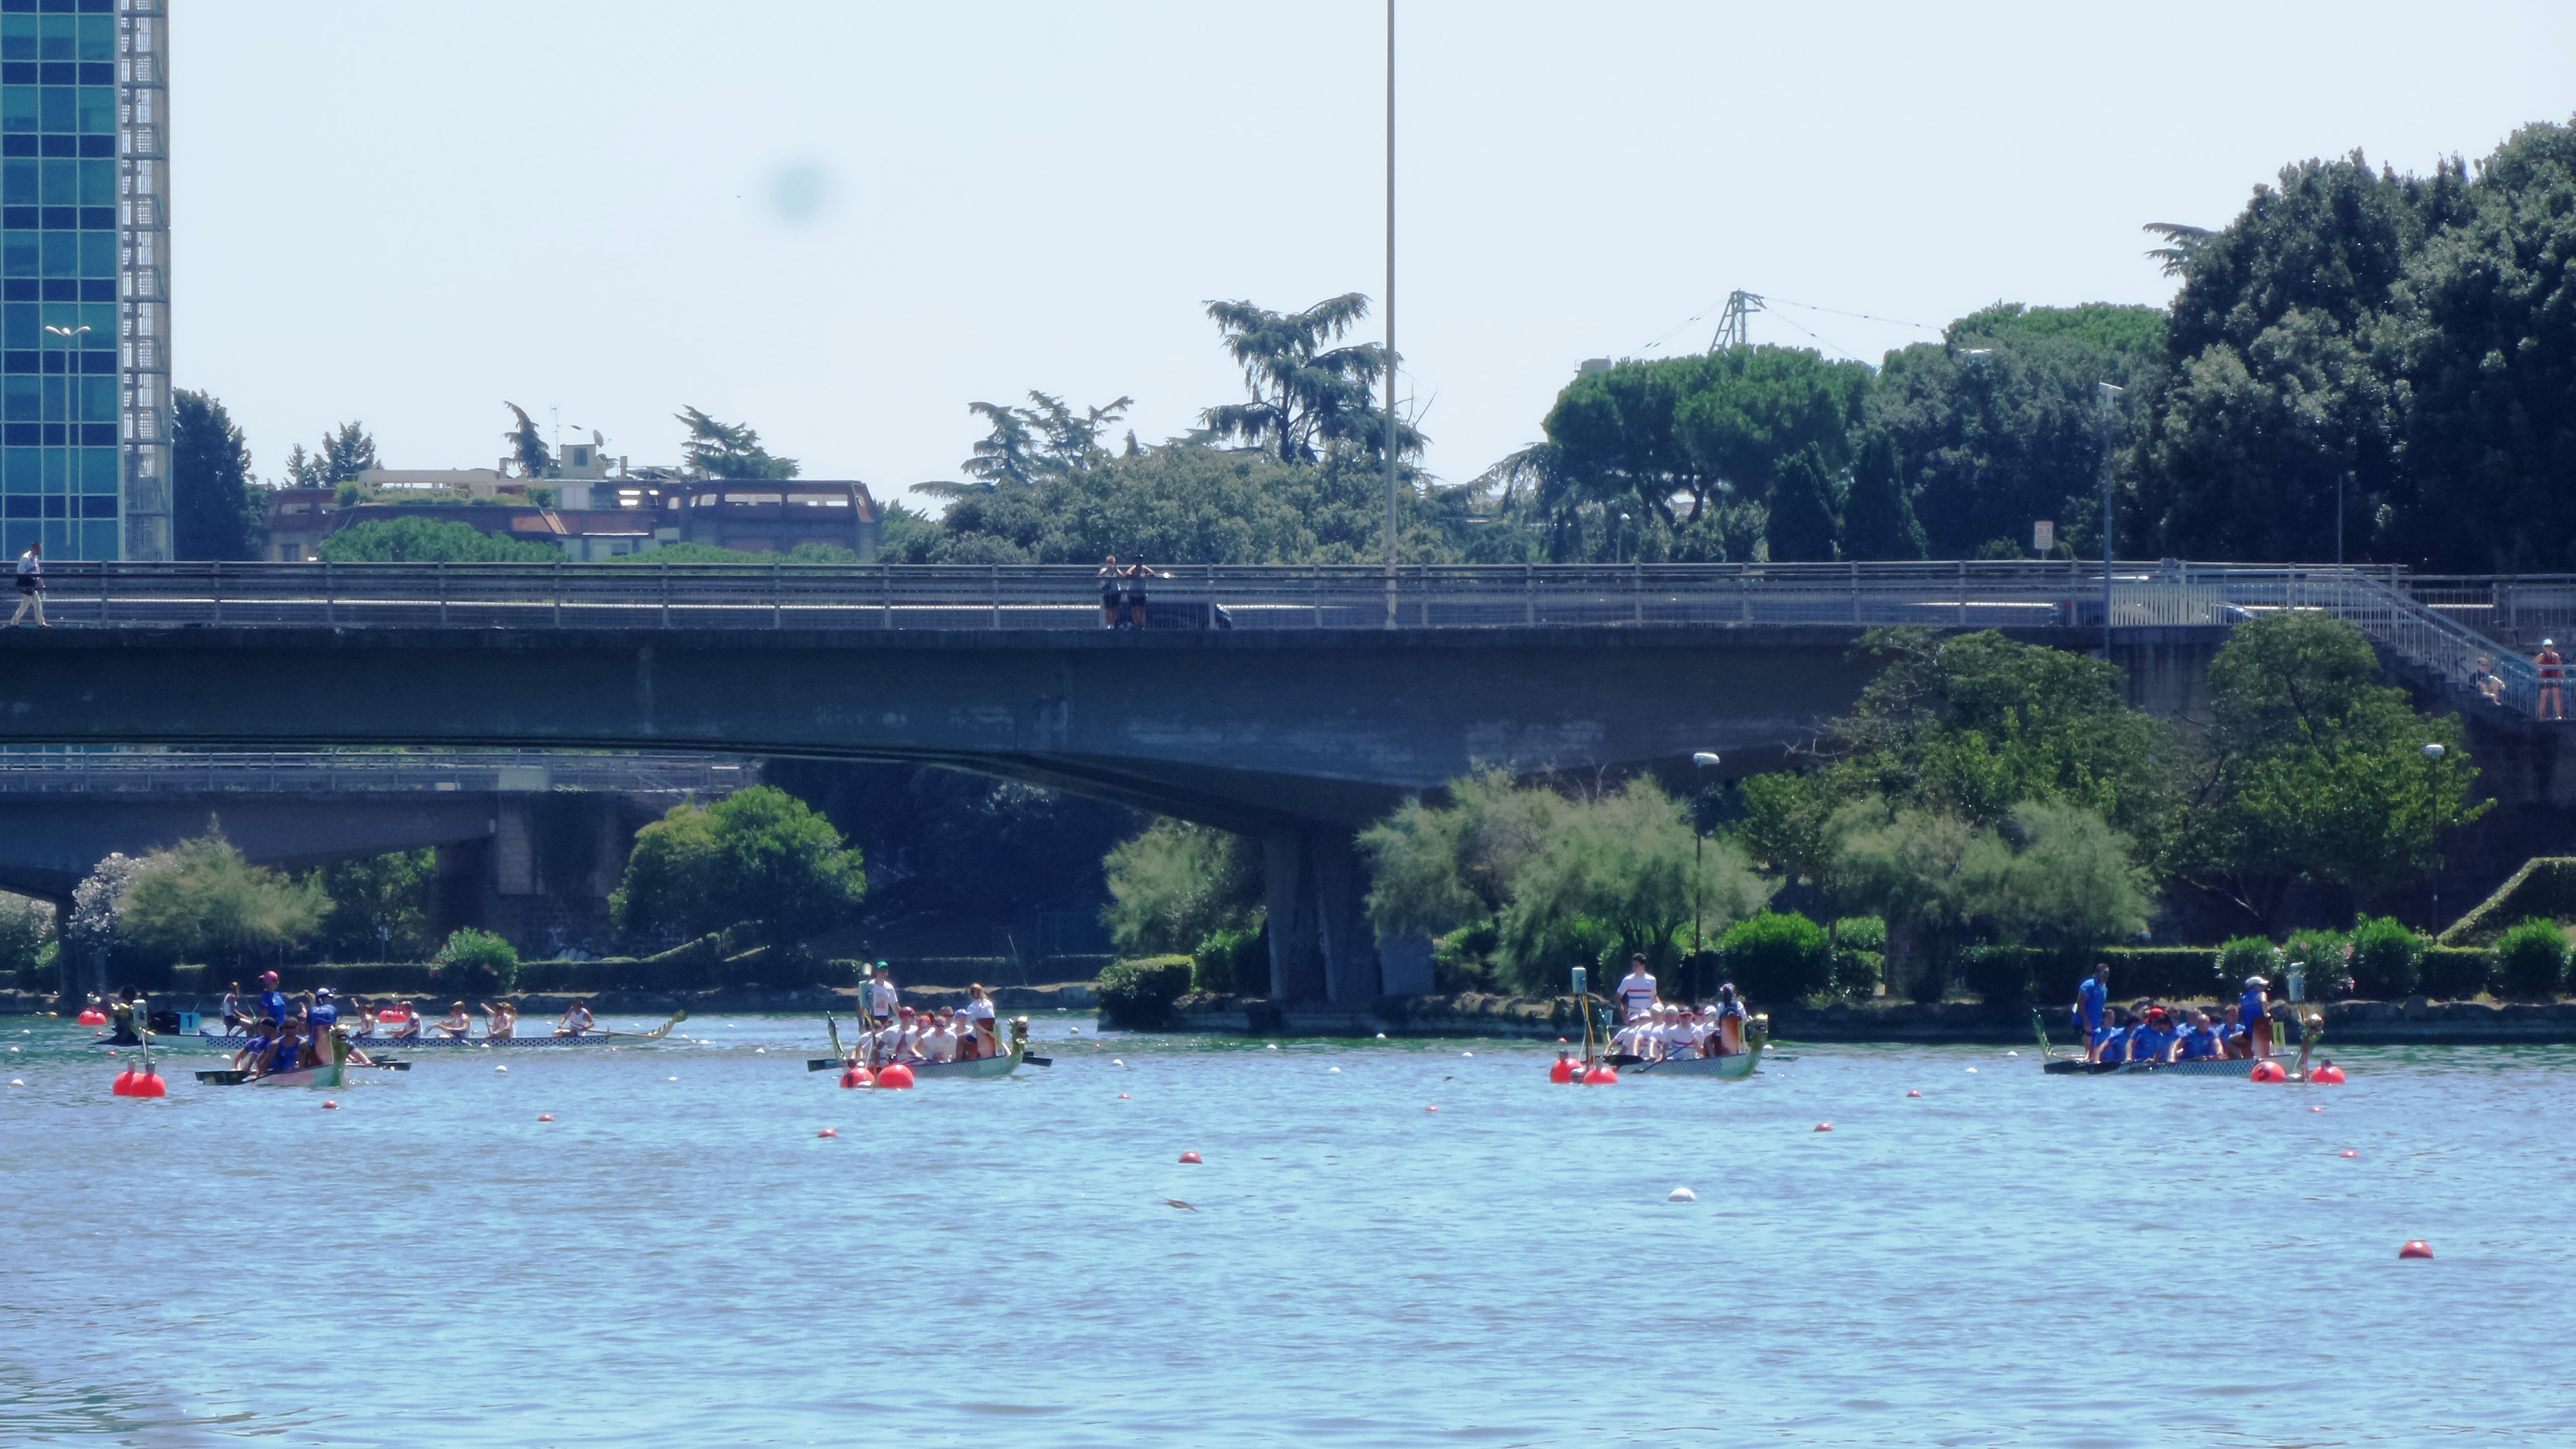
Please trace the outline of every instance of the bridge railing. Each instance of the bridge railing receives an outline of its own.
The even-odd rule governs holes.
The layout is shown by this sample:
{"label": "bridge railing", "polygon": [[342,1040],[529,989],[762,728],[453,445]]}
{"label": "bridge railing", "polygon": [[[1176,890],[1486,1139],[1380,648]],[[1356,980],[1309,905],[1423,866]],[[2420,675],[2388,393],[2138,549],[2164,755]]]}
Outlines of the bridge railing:
{"label": "bridge railing", "polygon": [[[2064,560],[1814,564],[1408,565],[1389,576],[1381,566],[1174,565],[1147,583],[1150,628],[1309,629],[1848,625],[2085,626],[2133,626],[2230,624],[2275,609],[2324,609],[2350,619],[2380,645],[2447,685],[2465,689],[2484,658],[2512,708],[2532,708],[2539,682],[2525,655],[2498,642],[2527,619],[2576,634],[2576,576],[2410,577],[2397,567],[2116,562],[2106,583],[2100,563]],[[809,565],[769,563],[330,564],[68,562],[49,566],[49,607],[57,622],[114,629],[189,626],[857,630],[1101,630],[1100,579],[1089,565]],[[2500,611],[2511,626],[2489,631]]]}
{"label": "bridge railing", "polygon": [[0,794],[254,791],[261,793],[469,792],[517,793],[563,789],[641,794],[725,795],[754,782],[754,771],[741,762],[689,755],[527,751],[261,751],[0,749]]}
{"label": "bridge railing", "polygon": [[[772,564],[462,564],[60,563],[49,566],[48,610],[56,622],[90,626],[510,627],[936,629],[1095,629],[1102,626],[1097,575],[1089,566]],[[1710,624],[2100,624],[2104,589],[2098,562],[1992,562],[1872,564],[1414,565],[1389,578],[1380,566],[1174,566],[1148,584],[1154,627],[1332,628]],[[2113,622],[2211,623],[2242,595],[2293,592],[2337,571],[2122,563],[2112,571]]]}

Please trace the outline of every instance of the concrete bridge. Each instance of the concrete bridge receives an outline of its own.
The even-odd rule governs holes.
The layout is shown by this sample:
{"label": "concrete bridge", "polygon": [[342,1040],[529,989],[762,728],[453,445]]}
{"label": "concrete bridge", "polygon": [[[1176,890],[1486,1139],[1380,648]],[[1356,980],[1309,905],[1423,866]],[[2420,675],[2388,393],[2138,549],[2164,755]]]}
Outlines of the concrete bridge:
{"label": "concrete bridge", "polygon": [[1365,922],[1352,832],[1404,799],[1484,763],[1525,771],[1686,773],[1693,751],[1720,752],[1730,775],[1774,767],[1850,704],[1872,670],[1849,647],[1868,624],[1998,627],[2059,648],[2111,648],[2141,705],[2169,714],[2191,708],[2205,661],[2232,624],[2266,608],[2331,608],[2435,676],[2465,651],[2505,651],[2407,593],[2388,572],[2153,565],[1938,564],[1411,570],[1392,581],[1363,569],[1192,569],[1156,588],[1152,629],[1102,630],[1088,570],[586,566],[86,565],[57,576],[56,615],[88,626],[0,639],[0,743],[157,744],[205,748],[415,745],[649,749],[930,763],[1003,775],[1132,803],[1261,837],[1269,869],[1275,994],[1345,1003],[1428,988],[1427,961],[1380,957]]}
{"label": "concrete bridge", "polygon": [[214,822],[251,861],[292,871],[396,850],[435,849],[438,873],[430,911],[434,928],[478,925],[540,950],[558,935],[577,940],[605,933],[605,900],[621,877],[633,831],[682,799],[716,799],[756,778],[748,764],[701,755],[563,754],[491,750],[282,752],[46,751],[0,750],[0,888],[50,900],[63,912],[78,882],[112,851],[136,855],[204,833]]}

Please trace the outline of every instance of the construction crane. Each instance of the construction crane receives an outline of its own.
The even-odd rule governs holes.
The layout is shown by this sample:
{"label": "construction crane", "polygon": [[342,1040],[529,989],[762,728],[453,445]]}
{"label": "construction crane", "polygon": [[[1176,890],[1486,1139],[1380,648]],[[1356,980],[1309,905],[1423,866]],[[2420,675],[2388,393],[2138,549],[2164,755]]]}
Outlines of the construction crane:
{"label": "construction crane", "polygon": [[1738,289],[1730,292],[1725,302],[1718,329],[1709,348],[1711,354],[1732,348],[1750,346],[1749,315],[1754,312],[1767,310],[1763,296]]}

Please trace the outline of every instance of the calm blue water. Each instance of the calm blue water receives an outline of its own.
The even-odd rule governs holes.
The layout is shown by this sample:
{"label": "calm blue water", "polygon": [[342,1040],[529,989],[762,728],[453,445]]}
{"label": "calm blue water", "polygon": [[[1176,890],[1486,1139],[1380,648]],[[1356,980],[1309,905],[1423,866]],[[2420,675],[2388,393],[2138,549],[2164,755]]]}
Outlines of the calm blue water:
{"label": "calm blue water", "polygon": [[[1107,1038],[1040,1023],[1057,1065],[1013,1081],[858,1094],[801,1069],[822,1033],[805,1017],[691,1021],[692,1041],[605,1053],[425,1054],[415,1072],[333,1093],[199,1088],[180,1068],[166,1102],[120,1101],[81,1029],[1,1020],[0,1099],[0,1444],[579,1445],[1642,1443],[2252,1445],[2574,1440],[2576,1132],[2569,1049],[2351,1050],[2347,1088],[2042,1079],[2028,1050],[1809,1048],[1751,1082],[1633,1081],[1611,1089],[1550,1088],[1536,1045]],[[2412,1237],[2432,1240],[2436,1262],[2394,1258]]]}

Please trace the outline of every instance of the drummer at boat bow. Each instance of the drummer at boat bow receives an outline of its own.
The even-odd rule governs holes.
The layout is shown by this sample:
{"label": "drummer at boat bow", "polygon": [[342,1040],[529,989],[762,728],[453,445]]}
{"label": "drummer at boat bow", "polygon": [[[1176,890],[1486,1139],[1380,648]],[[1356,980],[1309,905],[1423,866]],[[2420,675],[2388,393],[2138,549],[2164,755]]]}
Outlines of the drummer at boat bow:
{"label": "drummer at boat bow", "polygon": [[1616,994],[1624,1020],[1633,1021],[1655,1006],[1659,998],[1658,982],[1648,969],[1646,956],[1640,953],[1633,956],[1630,972],[1619,983]]}

